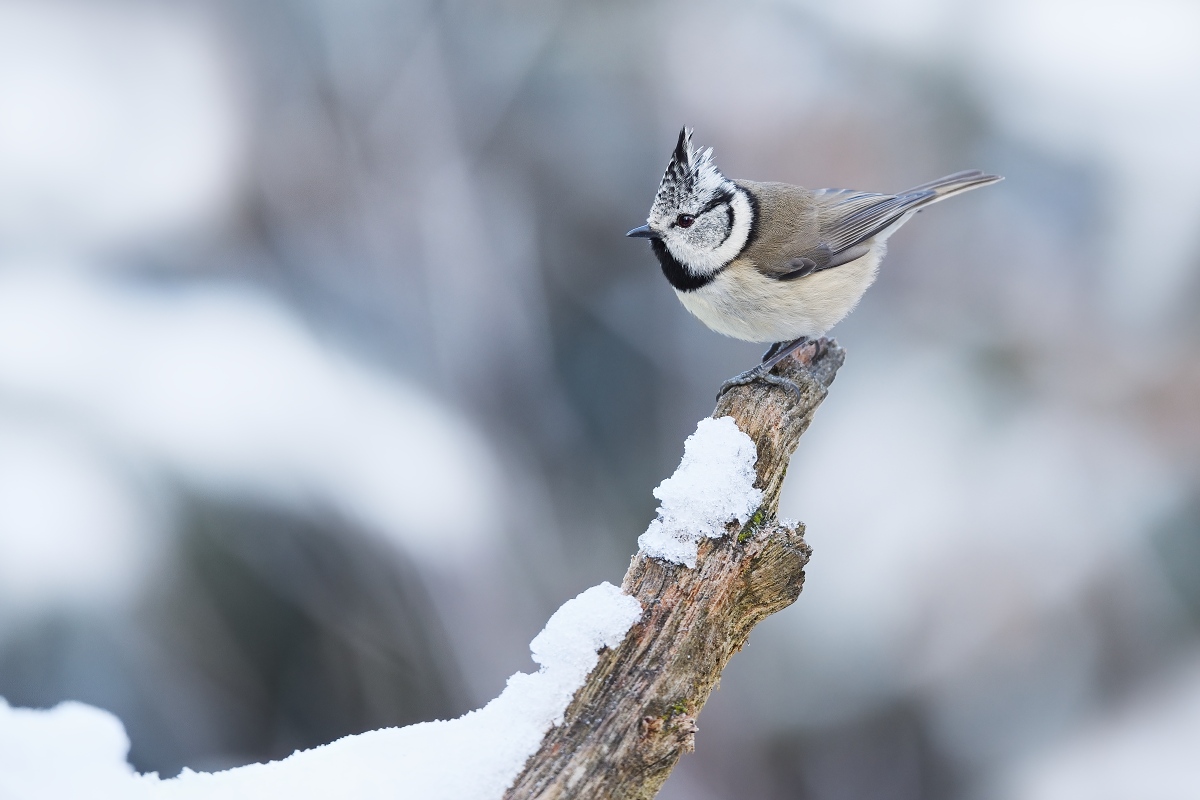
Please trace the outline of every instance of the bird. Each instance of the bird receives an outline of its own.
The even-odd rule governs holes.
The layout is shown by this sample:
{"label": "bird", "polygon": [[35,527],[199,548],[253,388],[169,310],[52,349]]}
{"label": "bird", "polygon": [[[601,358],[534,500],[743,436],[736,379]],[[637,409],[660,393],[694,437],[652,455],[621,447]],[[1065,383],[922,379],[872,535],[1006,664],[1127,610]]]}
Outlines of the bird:
{"label": "bird", "polygon": [[921,209],[946,198],[1001,181],[1002,177],[977,170],[958,172],[893,195],[842,189],[809,189],[785,183],[728,179],[713,162],[712,149],[693,148],[691,129],[684,127],[681,131],[645,224],[627,232],[627,236],[648,239],[662,271],[686,309],[714,331],[741,340],[771,344],[760,364],[724,383],[717,398],[733,387],[760,380],[794,389],[794,384],[772,373],[775,366],[809,341],[822,336],[852,311],[876,277],[890,236]]}

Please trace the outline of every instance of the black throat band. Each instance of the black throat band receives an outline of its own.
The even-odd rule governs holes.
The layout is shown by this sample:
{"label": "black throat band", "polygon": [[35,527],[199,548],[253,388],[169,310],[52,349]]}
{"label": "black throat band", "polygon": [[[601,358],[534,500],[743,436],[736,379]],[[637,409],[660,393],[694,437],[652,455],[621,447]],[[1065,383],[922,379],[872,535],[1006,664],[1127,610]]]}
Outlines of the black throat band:
{"label": "black throat band", "polygon": [[674,288],[682,292],[688,292],[697,290],[711,283],[722,270],[717,270],[710,274],[702,276],[697,276],[687,271],[681,263],[673,257],[666,245],[661,239],[653,239],[651,243],[652,249],[658,261],[665,277]]}

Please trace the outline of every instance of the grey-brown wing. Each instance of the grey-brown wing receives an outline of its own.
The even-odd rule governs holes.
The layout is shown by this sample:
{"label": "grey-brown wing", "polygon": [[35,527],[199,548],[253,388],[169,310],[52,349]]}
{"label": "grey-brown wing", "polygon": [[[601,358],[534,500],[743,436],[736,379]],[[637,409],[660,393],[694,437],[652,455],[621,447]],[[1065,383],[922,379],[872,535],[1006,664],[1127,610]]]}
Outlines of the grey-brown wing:
{"label": "grey-brown wing", "polygon": [[793,280],[855,260],[869,252],[867,240],[897,221],[933,193],[925,191],[898,196],[848,190],[826,189],[815,192],[816,218],[815,230],[806,231],[783,247],[778,264],[764,265],[763,272],[779,280]]}

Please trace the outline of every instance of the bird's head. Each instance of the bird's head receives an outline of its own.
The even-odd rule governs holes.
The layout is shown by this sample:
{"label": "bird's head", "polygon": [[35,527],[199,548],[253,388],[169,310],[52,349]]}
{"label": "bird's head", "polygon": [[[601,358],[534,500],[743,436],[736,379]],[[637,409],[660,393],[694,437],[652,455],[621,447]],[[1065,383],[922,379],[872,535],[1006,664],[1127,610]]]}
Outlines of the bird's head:
{"label": "bird's head", "polygon": [[740,254],[746,245],[753,225],[754,209],[748,193],[721,173],[713,162],[711,149],[697,150],[692,147],[690,129],[683,128],[649,213],[647,224],[628,232],[628,236],[650,238],[660,261],[669,256],[696,280],[712,276]]}

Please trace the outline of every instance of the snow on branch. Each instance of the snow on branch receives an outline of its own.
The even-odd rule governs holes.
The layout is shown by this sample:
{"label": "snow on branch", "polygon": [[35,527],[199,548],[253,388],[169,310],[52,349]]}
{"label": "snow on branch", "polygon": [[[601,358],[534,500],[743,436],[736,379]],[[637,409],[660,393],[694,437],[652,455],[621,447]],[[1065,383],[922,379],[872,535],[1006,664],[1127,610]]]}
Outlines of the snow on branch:
{"label": "snow on branch", "polygon": [[0,699],[0,797],[16,800],[69,797],[105,800],[245,800],[275,797],[452,800],[524,800],[528,798],[650,798],[657,792],[682,753],[693,749],[697,717],[731,655],[743,646],[754,624],[798,598],[809,553],[799,525],[775,520],[780,488],[790,458],[845,357],[837,344],[824,339],[798,351],[777,369],[795,384],[795,391],[762,382],[736,387],[719,401],[713,418],[701,421],[675,474],[654,490],[660,506],[619,589],[604,582],[562,605],[530,645],[539,672],[513,675],[499,697],[461,718],[357,734],[274,762],[210,773],[184,772],[172,780],[138,774],[124,761],[130,744],[119,721],[106,712],[74,702],[46,711],[11,708]]}

